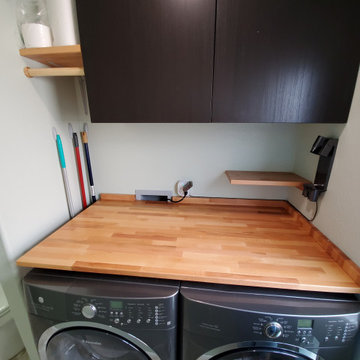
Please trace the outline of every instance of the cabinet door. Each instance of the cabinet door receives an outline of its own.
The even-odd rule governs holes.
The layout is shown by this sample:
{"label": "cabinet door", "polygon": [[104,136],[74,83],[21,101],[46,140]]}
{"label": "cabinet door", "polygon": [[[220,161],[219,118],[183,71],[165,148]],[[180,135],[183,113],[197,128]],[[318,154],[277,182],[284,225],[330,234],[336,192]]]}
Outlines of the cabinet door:
{"label": "cabinet door", "polygon": [[211,118],[211,99],[212,93],[215,11],[215,0],[77,0],[79,26],[91,117],[93,122],[209,122]]}
{"label": "cabinet door", "polygon": [[218,0],[215,54],[213,122],[267,122],[342,123],[347,121],[359,65],[360,35],[360,0]]}

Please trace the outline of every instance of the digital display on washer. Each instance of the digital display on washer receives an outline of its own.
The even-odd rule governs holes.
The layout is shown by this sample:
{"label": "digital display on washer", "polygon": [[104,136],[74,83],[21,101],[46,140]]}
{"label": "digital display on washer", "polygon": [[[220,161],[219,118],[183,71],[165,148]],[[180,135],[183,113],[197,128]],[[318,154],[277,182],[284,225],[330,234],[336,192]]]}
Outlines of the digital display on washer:
{"label": "digital display on washer", "polygon": [[300,328],[313,328],[313,320],[309,319],[299,319],[298,322],[297,327]]}
{"label": "digital display on washer", "polygon": [[110,301],[110,306],[112,309],[116,309],[121,310],[123,309],[123,302],[121,301]]}

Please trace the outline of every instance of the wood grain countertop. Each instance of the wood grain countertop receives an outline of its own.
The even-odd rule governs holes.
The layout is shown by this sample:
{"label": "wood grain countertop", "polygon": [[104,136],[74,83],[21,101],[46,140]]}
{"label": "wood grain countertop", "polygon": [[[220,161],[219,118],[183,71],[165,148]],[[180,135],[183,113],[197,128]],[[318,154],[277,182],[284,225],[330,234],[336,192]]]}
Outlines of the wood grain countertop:
{"label": "wood grain countertop", "polygon": [[19,258],[17,262],[18,266],[159,278],[290,289],[351,293],[360,293],[360,272],[358,267],[299,213],[284,201],[199,198],[188,198],[178,204],[158,202],[135,201],[135,196],[104,194],[101,199],[74,218]]}

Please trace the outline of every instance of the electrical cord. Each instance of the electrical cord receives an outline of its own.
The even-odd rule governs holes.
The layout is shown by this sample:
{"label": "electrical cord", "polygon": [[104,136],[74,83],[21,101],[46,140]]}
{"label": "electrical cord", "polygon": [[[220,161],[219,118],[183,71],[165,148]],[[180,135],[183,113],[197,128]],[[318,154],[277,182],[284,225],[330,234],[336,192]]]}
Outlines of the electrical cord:
{"label": "electrical cord", "polygon": [[185,199],[185,198],[188,194],[187,190],[186,192],[185,190],[183,197],[181,199],[177,200],[172,200],[170,197],[169,201],[172,203],[179,203]]}
{"label": "electrical cord", "polygon": [[311,219],[304,215],[304,213],[295,206],[292,204],[291,204],[301,215],[305,217],[305,219],[309,221],[310,222],[314,221],[315,217],[316,218],[318,211],[318,201],[319,200],[315,201],[315,210],[312,218]]}
{"label": "electrical cord", "polygon": [[308,221],[312,222],[316,217],[318,212],[318,201],[316,201],[315,204],[315,211],[313,217],[310,219],[309,219],[306,217]]}

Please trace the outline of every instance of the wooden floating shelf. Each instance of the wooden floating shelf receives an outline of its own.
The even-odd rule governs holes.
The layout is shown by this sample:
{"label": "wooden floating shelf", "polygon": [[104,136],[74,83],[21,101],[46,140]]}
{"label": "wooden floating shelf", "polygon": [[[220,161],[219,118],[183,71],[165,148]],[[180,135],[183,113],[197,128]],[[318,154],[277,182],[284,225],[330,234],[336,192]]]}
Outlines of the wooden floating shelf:
{"label": "wooden floating shelf", "polygon": [[24,70],[25,75],[29,77],[42,76],[83,76],[84,73],[81,49],[80,45],[73,45],[69,46],[46,47],[38,48],[28,48],[20,49],[19,52],[21,56],[26,57],[50,67],[51,68],[32,68],[26,67]]}
{"label": "wooden floating shelf", "polygon": [[287,172],[276,172],[254,171],[234,171],[228,170],[224,172],[232,185],[248,185],[271,186],[277,186],[296,187],[302,190],[303,184],[307,183],[311,183],[310,181],[297,175],[293,173]]}

